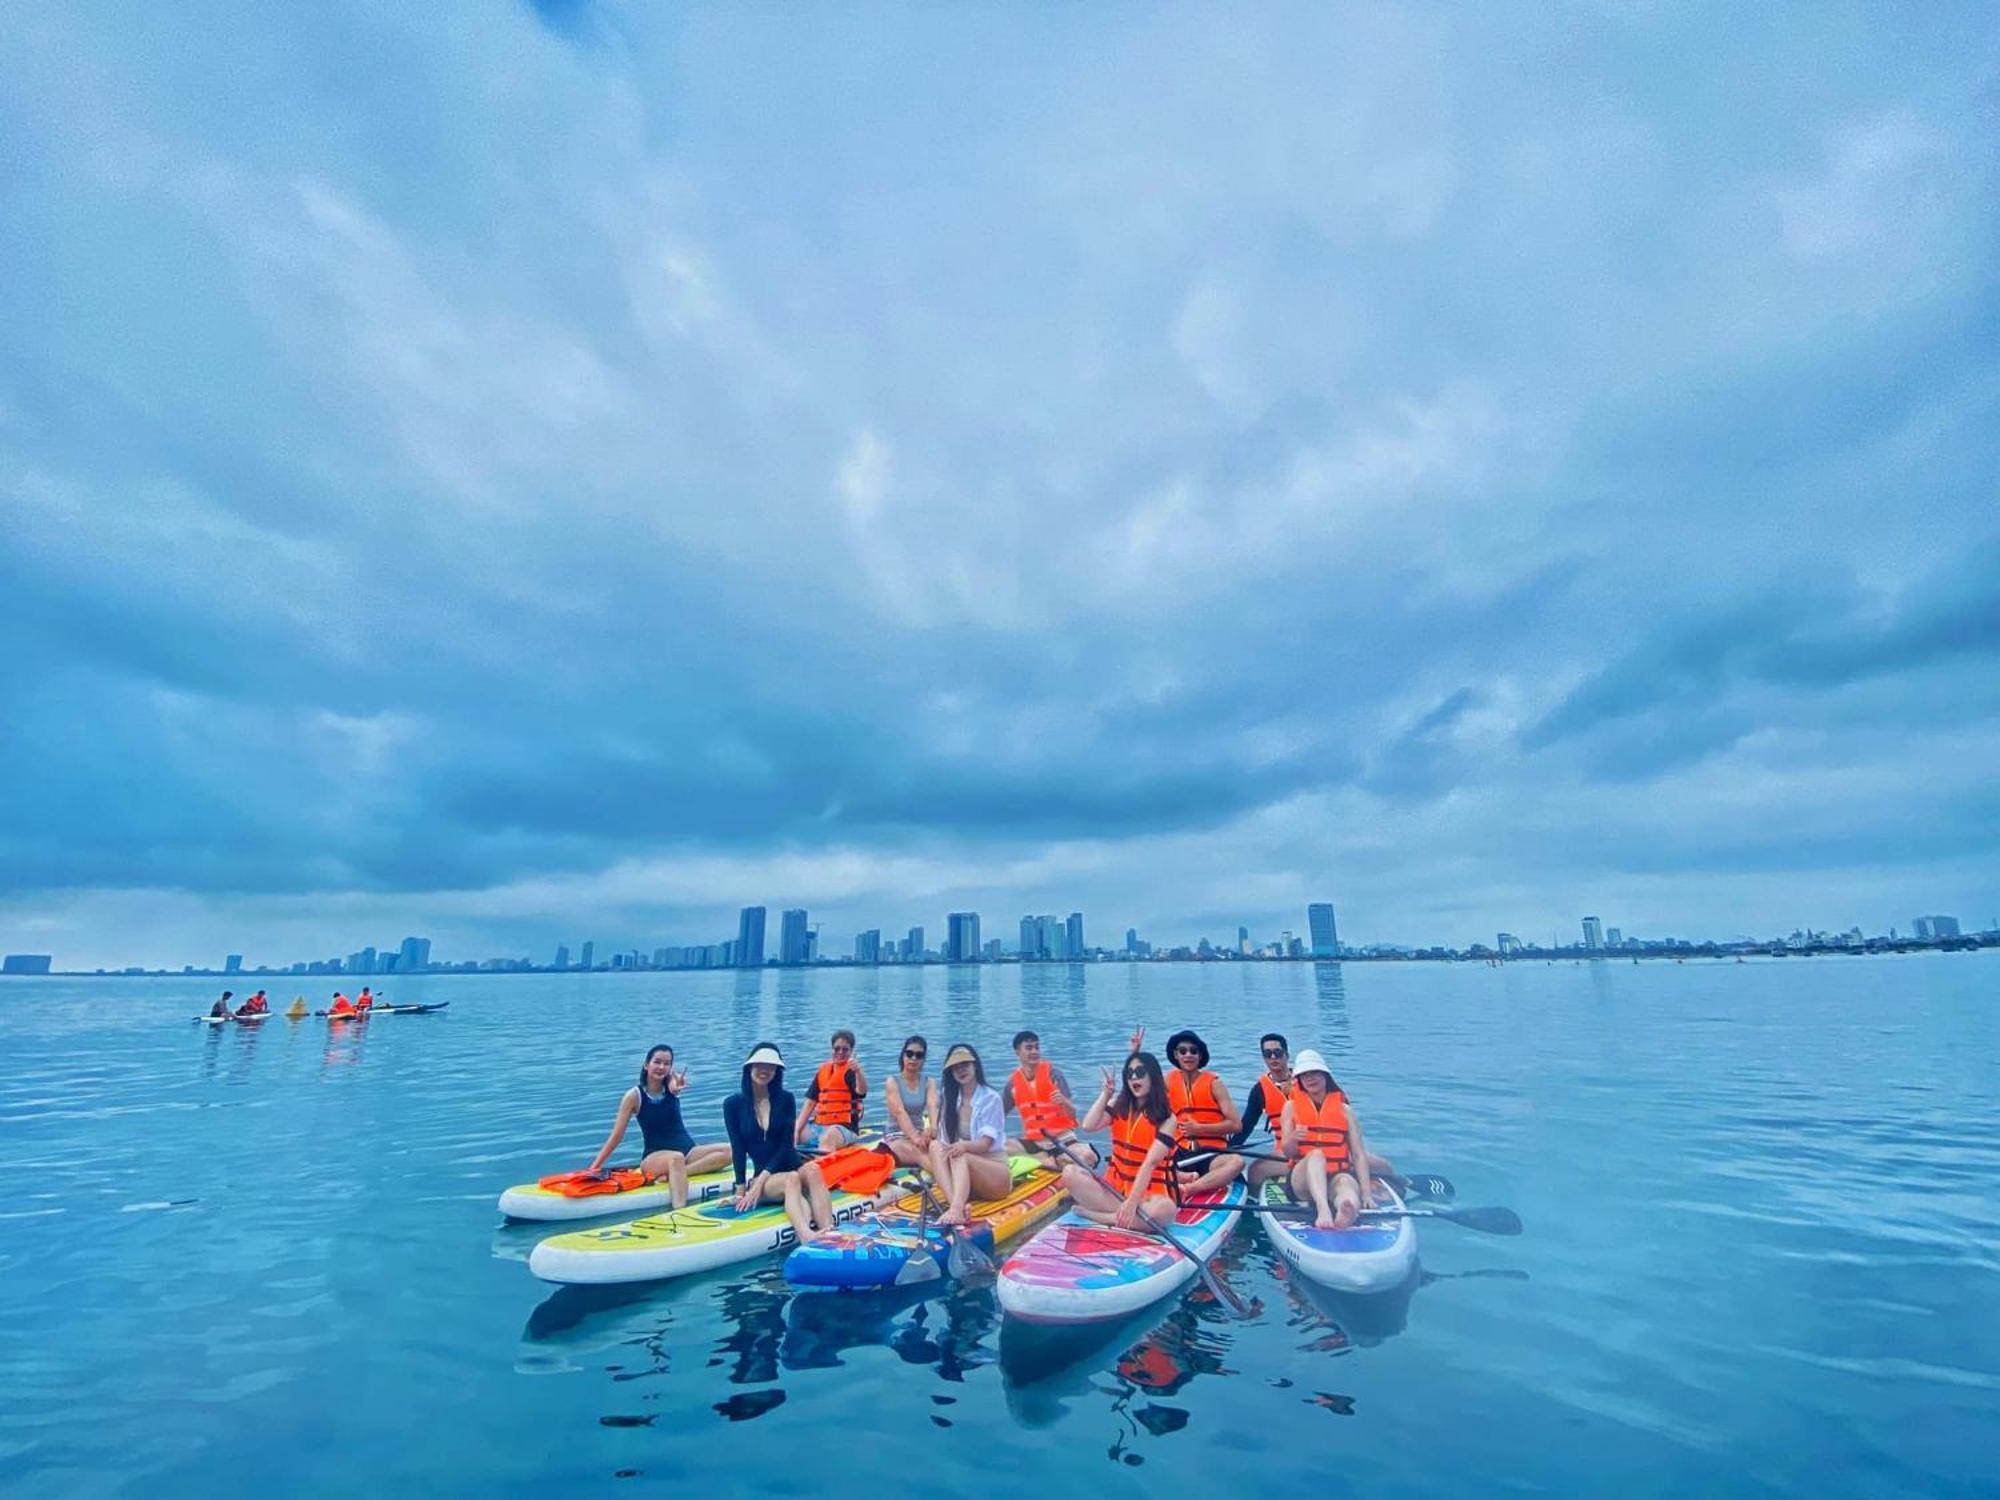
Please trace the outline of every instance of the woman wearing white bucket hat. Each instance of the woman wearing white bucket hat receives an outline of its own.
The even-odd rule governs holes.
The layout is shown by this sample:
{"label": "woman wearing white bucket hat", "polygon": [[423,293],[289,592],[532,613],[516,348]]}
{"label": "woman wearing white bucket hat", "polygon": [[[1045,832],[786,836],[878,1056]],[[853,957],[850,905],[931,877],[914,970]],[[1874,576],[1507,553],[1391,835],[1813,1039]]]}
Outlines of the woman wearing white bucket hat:
{"label": "woman wearing white bucket hat", "polygon": [[1284,1108],[1280,1131],[1280,1151],[1290,1162],[1289,1185],[1295,1200],[1310,1201],[1316,1212],[1315,1226],[1321,1229],[1347,1228],[1373,1196],[1367,1149],[1359,1121],[1355,1119],[1326,1062],[1315,1049],[1303,1049],[1292,1062],[1297,1083]]}

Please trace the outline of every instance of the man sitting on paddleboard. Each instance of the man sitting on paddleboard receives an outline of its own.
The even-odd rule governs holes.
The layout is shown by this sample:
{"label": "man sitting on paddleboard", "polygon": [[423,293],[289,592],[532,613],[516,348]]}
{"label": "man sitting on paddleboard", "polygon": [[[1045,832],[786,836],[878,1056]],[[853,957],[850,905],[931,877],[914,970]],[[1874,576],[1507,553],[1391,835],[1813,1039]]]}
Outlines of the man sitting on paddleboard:
{"label": "man sitting on paddleboard", "polygon": [[1042,1057],[1039,1034],[1024,1029],[1015,1035],[1012,1046],[1018,1062],[1001,1093],[1003,1110],[1021,1114],[1021,1131],[1018,1141],[1009,1141],[1009,1150],[1050,1153],[1056,1145],[1064,1146],[1092,1167],[1098,1162],[1097,1152],[1078,1137],[1076,1111],[1069,1085],[1062,1071]]}
{"label": "man sitting on paddleboard", "polygon": [[209,1014],[213,1018],[227,1019],[235,1013],[230,1004],[234,992],[225,991],[217,1002],[213,1005]]}
{"label": "man sitting on paddleboard", "polygon": [[849,1143],[858,1131],[868,1086],[865,1073],[855,1057],[856,1040],[853,1032],[841,1028],[830,1037],[831,1057],[819,1067],[806,1093],[807,1110],[800,1114],[795,1130],[794,1144],[830,1153]]}
{"label": "man sitting on paddleboard", "polygon": [[251,995],[237,1012],[237,1016],[246,1016],[267,1014],[269,1010],[268,1002],[262,989]]}
{"label": "man sitting on paddleboard", "polygon": [[1224,1187],[1242,1171],[1244,1160],[1226,1149],[1243,1124],[1223,1083],[1208,1067],[1210,1056],[1206,1043],[1192,1030],[1183,1030],[1170,1037],[1167,1045],[1168,1059],[1173,1068],[1166,1081],[1166,1105],[1181,1123],[1183,1147],[1191,1151],[1218,1152],[1199,1175],[1183,1183],[1183,1192],[1190,1195]]}
{"label": "man sitting on paddleboard", "polygon": [[1280,1131],[1281,1150],[1291,1163],[1289,1187],[1295,1200],[1313,1204],[1317,1229],[1345,1229],[1353,1223],[1363,1204],[1373,1201],[1374,1190],[1364,1136],[1329,1068],[1316,1050],[1304,1049],[1296,1060],[1297,1087],[1284,1105]]}

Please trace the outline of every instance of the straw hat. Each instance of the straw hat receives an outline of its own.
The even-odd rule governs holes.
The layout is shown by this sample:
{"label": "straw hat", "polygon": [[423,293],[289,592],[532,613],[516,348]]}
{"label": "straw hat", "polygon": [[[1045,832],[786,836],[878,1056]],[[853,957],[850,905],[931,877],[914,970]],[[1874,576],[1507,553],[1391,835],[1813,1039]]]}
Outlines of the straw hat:
{"label": "straw hat", "polygon": [[977,1062],[976,1056],[970,1047],[964,1044],[957,1044],[950,1049],[942,1064],[944,1070],[948,1071],[961,1063]]}

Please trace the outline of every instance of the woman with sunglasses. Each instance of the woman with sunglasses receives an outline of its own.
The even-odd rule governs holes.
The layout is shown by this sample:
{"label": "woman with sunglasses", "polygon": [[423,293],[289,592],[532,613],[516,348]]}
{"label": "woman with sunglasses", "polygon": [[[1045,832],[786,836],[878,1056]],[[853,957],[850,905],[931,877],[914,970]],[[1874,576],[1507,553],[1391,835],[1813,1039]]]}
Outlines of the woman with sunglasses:
{"label": "woman with sunglasses", "polygon": [[[1245,1147],[1260,1124],[1269,1132],[1272,1152],[1278,1147],[1284,1109],[1299,1085],[1291,1064],[1288,1041],[1281,1033],[1264,1033],[1259,1044],[1265,1070],[1247,1093],[1242,1126],[1230,1143],[1234,1148]],[[1274,1156],[1251,1160],[1245,1177],[1253,1187],[1290,1171],[1290,1163]],[[1374,1177],[1394,1176],[1393,1166],[1386,1158],[1371,1152],[1367,1158],[1370,1171]]]}
{"label": "woman with sunglasses", "polygon": [[979,1056],[971,1046],[955,1044],[945,1056],[939,1113],[939,1135],[931,1142],[929,1159],[933,1175],[947,1195],[948,1207],[938,1222],[943,1225],[961,1225],[970,1221],[969,1204],[974,1198],[995,1199],[1006,1196],[1013,1180],[1005,1148],[1005,1119],[999,1094],[988,1085]]}
{"label": "woman with sunglasses", "polygon": [[1154,1186],[1159,1171],[1177,1145],[1178,1126],[1167,1104],[1167,1088],[1158,1059],[1151,1052],[1135,1051],[1122,1064],[1122,1083],[1105,1069],[1102,1089],[1081,1121],[1081,1129],[1092,1132],[1109,1122],[1112,1140],[1106,1176],[1101,1179],[1074,1162],[1064,1169],[1064,1181],[1078,1212],[1095,1221],[1130,1230],[1145,1219],[1157,1226],[1171,1221],[1176,1205]]}
{"label": "woman with sunglasses", "polygon": [[640,1168],[648,1183],[668,1179],[674,1208],[683,1208],[688,1200],[688,1175],[718,1170],[730,1160],[730,1148],[720,1144],[697,1146],[683,1121],[679,1096],[688,1084],[686,1070],[675,1071],[673,1048],[662,1043],[651,1048],[646,1055],[636,1085],[624,1094],[608,1137],[585,1173],[601,1173],[636,1116],[642,1132],[643,1152]]}
{"label": "woman with sunglasses", "polygon": [[925,1076],[924,1068],[928,1043],[922,1035],[911,1035],[902,1046],[899,1069],[892,1076],[885,1096],[890,1126],[883,1143],[900,1164],[920,1169],[929,1165],[929,1153],[934,1137],[932,1126],[939,1118],[939,1103],[936,1083]]}

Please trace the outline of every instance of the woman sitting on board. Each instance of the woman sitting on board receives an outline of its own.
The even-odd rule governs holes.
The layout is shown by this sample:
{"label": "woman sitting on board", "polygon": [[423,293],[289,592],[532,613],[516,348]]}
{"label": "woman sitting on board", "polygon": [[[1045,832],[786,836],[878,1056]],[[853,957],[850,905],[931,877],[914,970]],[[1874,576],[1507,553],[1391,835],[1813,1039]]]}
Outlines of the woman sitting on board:
{"label": "woman sitting on board", "polygon": [[1013,1182],[1005,1145],[1005,1118],[999,1094],[988,1085],[977,1052],[967,1044],[955,1044],[945,1057],[939,1111],[939,1136],[930,1145],[930,1166],[934,1177],[947,1196],[948,1206],[938,1223],[945,1225],[967,1224],[970,1200],[1004,1198]]}
{"label": "woman sitting on board", "polygon": [[[747,1213],[762,1203],[781,1202],[800,1245],[810,1244],[816,1236],[805,1195],[810,1188],[815,1201],[810,1206],[822,1230],[832,1226],[833,1217],[826,1187],[816,1171],[808,1183],[802,1181],[803,1158],[793,1140],[798,1120],[796,1098],[783,1087],[784,1060],[776,1045],[762,1041],[753,1048],[743,1065],[740,1091],[724,1101],[724,1123],[729,1140],[737,1192],[732,1203],[737,1213]],[[756,1170],[746,1181],[746,1164]]]}
{"label": "woman sitting on board", "polygon": [[916,1168],[927,1167],[934,1134],[933,1127],[939,1116],[937,1083],[924,1075],[928,1044],[922,1035],[910,1035],[902,1046],[898,1070],[892,1074],[885,1094],[890,1127],[882,1143],[901,1165]]}
{"label": "woman sitting on board", "polygon": [[1074,1162],[1064,1169],[1064,1180],[1078,1212],[1095,1221],[1130,1230],[1146,1218],[1156,1226],[1171,1221],[1176,1205],[1154,1187],[1158,1172],[1177,1145],[1178,1125],[1167,1104],[1166,1084],[1156,1055],[1136,1050],[1122,1064],[1122,1086],[1109,1070],[1104,1070],[1102,1090],[1085,1114],[1080,1129],[1092,1132],[1109,1122],[1112,1140],[1106,1177],[1101,1179]]}
{"label": "woman sitting on board", "polygon": [[610,1134],[585,1172],[600,1173],[621,1142],[635,1115],[642,1131],[643,1153],[640,1168],[648,1182],[668,1179],[675,1209],[687,1205],[689,1175],[718,1170],[730,1161],[730,1147],[720,1144],[697,1146],[683,1121],[679,1096],[687,1084],[686,1070],[675,1071],[673,1048],[662,1043],[648,1050],[635,1087],[627,1090],[620,1103]]}
{"label": "woman sitting on board", "polygon": [[1364,1203],[1372,1202],[1374,1191],[1367,1149],[1359,1122],[1355,1119],[1323,1058],[1315,1049],[1302,1049],[1292,1066],[1297,1084],[1284,1108],[1280,1130],[1280,1150],[1291,1162],[1289,1185],[1294,1199],[1314,1206],[1316,1229],[1344,1229],[1352,1225]]}

